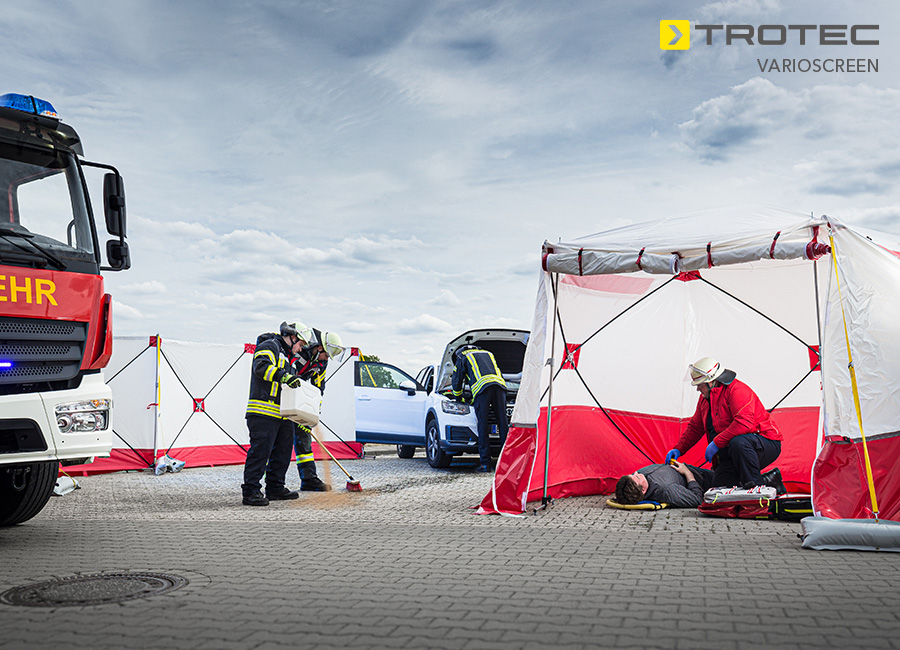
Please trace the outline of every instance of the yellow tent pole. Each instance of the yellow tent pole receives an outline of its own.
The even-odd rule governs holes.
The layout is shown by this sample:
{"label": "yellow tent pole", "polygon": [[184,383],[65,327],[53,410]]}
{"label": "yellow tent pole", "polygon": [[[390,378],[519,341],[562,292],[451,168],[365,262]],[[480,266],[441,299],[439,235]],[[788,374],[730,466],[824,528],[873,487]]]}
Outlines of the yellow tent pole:
{"label": "yellow tent pole", "polygon": [[831,229],[829,229],[829,237],[837,287],[838,291],[848,357],[848,366],[850,374],[855,407],[863,445],[865,465],[868,487],[874,515],[876,522],[879,518],[879,512],[874,485],[874,481],[863,426],[857,381],[850,344],[846,318],[843,306],[837,262],[836,248]]}

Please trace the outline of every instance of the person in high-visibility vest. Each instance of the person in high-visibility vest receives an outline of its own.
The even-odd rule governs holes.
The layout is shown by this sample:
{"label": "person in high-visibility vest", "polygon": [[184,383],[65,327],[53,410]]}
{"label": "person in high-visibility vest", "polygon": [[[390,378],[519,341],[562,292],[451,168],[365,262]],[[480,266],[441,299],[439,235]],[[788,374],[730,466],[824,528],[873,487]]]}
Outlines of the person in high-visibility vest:
{"label": "person in high-visibility vest", "polygon": [[[328,360],[343,353],[344,349],[341,339],[338,334],[331,332],[322,332],[313,328],[309,337],[310,342],[299,354],[295,361],[299,369],[298,373],[301,378],[314,384],[324,395],[326,371]],[[330,486],[318,478],[312,446],[312,436],[310,427],[298,424],[294,437],[294,444],[297,466],[301,481],[301,491],[330,491]]]}
{"label": "person in high-visibility vest", "polygon": [[465,383],[470,386],[476,418],[480,461],[478,472],[491,472],[491,455],[488,418],[489,408],[493,408],[498,424],[501,448],[505,442],[508,431],[508,422],[506,412],[506,384],[495,358],[491,352],[472,345],[463,345],[454,352],[456,364],[451,381],[451,395],[459,401],[463,399]]}
{"label": "person in high-visibility vest", "polygon": [[[250,392],[246,413],[250,444],[245,463],[242,491],[244,505],[257,506],[268,506],[270,500],[287,500],[299,498],[299,493],[288,489],[285,485],[286,472],[290,465],[291,447],[296,427],[295,423],[282,417],[280,411],[281,390],[283,385],[295,388],[301,380],[293,358],[306,345],[309,335],[305,326],[297,322],[282,322],[279,335],[263,334],[258,339],[251,370]],[[261,482],[265,474],[266,495],[262,495]]]}

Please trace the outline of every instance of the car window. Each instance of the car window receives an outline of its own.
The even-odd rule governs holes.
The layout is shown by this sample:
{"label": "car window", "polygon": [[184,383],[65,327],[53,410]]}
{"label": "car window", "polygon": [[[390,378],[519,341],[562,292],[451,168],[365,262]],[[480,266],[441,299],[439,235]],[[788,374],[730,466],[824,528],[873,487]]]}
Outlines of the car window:
{"label": "car window", "polygon": [[357,380],[356,385],[364,387],[398,389],[401,382],[408,380],[417,383],[411,376],[397,368],[384,363],[372,362],[357,362]]}

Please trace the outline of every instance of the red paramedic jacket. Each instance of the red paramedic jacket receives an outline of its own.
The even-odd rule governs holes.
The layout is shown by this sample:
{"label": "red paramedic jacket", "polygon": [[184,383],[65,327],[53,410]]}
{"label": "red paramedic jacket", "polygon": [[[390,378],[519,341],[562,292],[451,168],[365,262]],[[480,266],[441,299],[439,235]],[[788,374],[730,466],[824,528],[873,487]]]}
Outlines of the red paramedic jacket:
{"label": "red paramedic jacket", "polygon": [[[781,441],[783,437],[758,397],[750,387],[735,378],[730,383],[712,388],[708,400],[701,395],[695,412],[675,447],[683,454],[696,444],[704,435],[718,447],[723,448],[736,436],[751,433],[758,433],[768,439]],[[705,422],[712,407],[712,424],[717,435],[710,440],[706,429]]]}

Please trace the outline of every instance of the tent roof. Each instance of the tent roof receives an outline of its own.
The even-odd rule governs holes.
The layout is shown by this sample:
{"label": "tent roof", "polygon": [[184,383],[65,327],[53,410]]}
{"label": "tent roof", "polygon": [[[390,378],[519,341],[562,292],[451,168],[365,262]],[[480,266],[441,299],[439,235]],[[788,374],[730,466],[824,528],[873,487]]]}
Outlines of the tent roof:
{"label": "tent roof", "polygon": [[827,252],[827,247],[809,248],[809,244],[815,240],[814,227],[828,224],[827,218],[766,206],[743,206],[716,209],[675,216],[631,225],[564,242],[544,242],[544,267],[548,271],[580,275],[644,271],[650,273],[671,274],[698,269],[769,259],[813,259]]}

